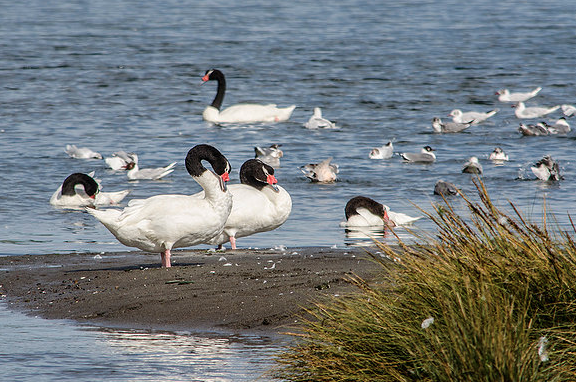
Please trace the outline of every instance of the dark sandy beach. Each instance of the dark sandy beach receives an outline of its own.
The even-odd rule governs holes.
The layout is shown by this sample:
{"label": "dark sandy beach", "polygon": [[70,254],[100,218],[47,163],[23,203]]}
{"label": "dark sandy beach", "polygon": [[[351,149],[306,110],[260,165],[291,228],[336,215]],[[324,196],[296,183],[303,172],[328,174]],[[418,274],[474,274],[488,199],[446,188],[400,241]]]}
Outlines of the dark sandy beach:
{"label": "dark sandy beach", "polygon": [[131,252],[96,254],[65,254],[0,257],[0,293],[11,308],[47,318],[71,319],[91,324],[143,329],[182,330],[213,330],[231,332],[249,331],[258,332],[280,332],[299,320],[303,308],[331,296],[339,298],[356,288],[346,280],[354,274],[368,281],[381,270],[363,249],[288,248],[279,250],[242,250],[222,252],[210,252],[203,250],[174,251],[172,268],[161,268],[159,255]]}

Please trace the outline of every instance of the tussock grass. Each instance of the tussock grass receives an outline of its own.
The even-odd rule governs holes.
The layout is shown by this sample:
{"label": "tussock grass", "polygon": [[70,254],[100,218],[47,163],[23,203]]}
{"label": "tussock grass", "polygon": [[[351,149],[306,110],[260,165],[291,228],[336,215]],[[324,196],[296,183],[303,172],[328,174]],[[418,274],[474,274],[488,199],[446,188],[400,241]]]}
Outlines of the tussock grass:
{"label": "tussock grass", "polygon": [[461,196],[471,215],[465,218],[457,214],[448,201],[434,206],[433,214],[423,211],[438,227],[437,237],[418,238],[419,244],[408,246],[401,242],[393,248],[381,243],[377,243],[382,256],[372,255],[383,268],[381,279],[369,285],[358,279],[351,279],[359,288],[356,294],[314,306],[309,312],[312,316],[295,335],[299,340],[278,357],[274,378],[290,381],[576,381],[576,245],[568,232],[549,232],[546,220],[541,227],[527,221],[511,202],[512,215],[507,215],[493,204],[483,184],[479,180],[476,184],[480,201],[474,202],[465,195]]}

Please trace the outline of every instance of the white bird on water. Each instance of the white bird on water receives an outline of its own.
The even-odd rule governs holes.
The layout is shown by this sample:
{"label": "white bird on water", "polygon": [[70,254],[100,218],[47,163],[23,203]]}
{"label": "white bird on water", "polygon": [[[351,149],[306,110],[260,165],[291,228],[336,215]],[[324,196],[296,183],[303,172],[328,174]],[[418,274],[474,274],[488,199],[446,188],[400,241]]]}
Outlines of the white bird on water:
{"label": "white bird on water", "polygon": [[78,147],[75,145],[66,145],[65,152],[71,157],[77,159],[101,159],[103,158],[101,154],[93,151],[86,147]]}
{"label": "white bird on water", "polygon": [[304,125],[307,129],[325,129],[336,128],[336,124],[322,117],[322,112],[319,107],[315,107],[313,114],[310,118]]}
{"label": "white bird on water", "polygon": [[516,92],[512,93],[507,89],[502,89],[495,93],[499,95],[498,100],[501,102],[524,102],[532,98],[538,94],[542,89],[541,87],[537,87],[537,88],[529,92]]}
{"label": "white bird on water", "polygon": [[539,107],[541,106],[526,107],[523,102],[519,102],[511,107],[515,107],[515,114],[517,118],[523,119],[540,118],[557,110],[562,106],[558,105],[551,107]]}
{"label": "white bird on water", "polygon": [[480,164],[478,159],[475,155],[469,158],[469,160],[463,165],[462,172],[462,173],[481,174],[483,173],[483,169],[481,164]]}
{"label": "white bird on water", "polygon": [[496,147],[493,151],[489,156],[489,159],[495,161],[508,161],[509,159],[508,155],[499,147]]}
{"label": "white bird on water", "polygon": [[166,167],[150,168],[140,169],[138,165],[138,158],[137,154],[132,154],[134,161],[130,163],[126,167],[128,171],[127,176],[129,180],[157,180],[162,178],[174,171],[174,167],[177,162],[173,162]]}
{"label": "white bird on water", "polygon": [[407,162],[422,163],[433,163],[436,159],[436,155],[433,153],[434,149],[429,146],[426,146],[422,148],[420,153],[400,153],[401,158]]}
{"label": "white bird on water", "polygon": [[376,148],[374,148],[370,151],[369,156],[370,159],[388,159],[392,157],[393,155],[393,149],[394,149],[392,141],[387,141],[389,142],[380,147]]}
{"label": "white bird on water", "polygon": [[335,182],[337,178],[337,174],[339,171],[339,165],[331,163],[332,157],[330,157],[325,160],[317,164],[308,164],[300,167],[301,171],[313,182],[326,183]]}
{"label": "white bird on water", "polygon": [[460,132],[468,128],[472,125],[472,122],[463,123],[451,122],[444,122],[438,117],[434,117],[432,121],[432,126],[435,132],[442,133],[455,133]]}
{"label": "white bird on water", "polygon": [[499,109],[495,109],[487,112],[477,112],[473,111],[467,112],[463,112],[459,109],[455,109],[450,112],[449,116],[453,117],[453,122],[460,123],[467,123],[478,124],[482,122],[491,117],[499,111]]}

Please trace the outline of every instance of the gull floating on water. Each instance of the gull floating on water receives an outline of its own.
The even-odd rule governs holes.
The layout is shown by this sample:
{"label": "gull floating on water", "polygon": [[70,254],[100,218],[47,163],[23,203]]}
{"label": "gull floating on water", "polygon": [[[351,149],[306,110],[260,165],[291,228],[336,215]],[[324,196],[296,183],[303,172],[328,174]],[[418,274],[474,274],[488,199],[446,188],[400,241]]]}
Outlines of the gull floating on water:
{"label": "gull floating on water", "polygon": [[173,162],[166,167],[150,168],[140,169],[138,165],[138,155],[133,153],[132,156],[134,161],[128,164],[127,169],[127,176],[129,180],[157,180],[162,178],[174,171],[174,167],[177,162]]}
{"label": "gull floating on water", "polygon": [[495,94],[499,95],[498,100],[502,102],[524,102],[532,98],[538,94],[542,89],[541,87],[537,87],[537,88],[529,92],[516,92],[512,93],[507,89],[500,90]]}
{"label": "gull floating on water", "polygon": [[400,153],[400,155],[404,160],[409,162],[424,163],[433,163],[436,159],[436,155],[432,152],[436,150],[433,150],[430,146],[426,146],[422,148],[421,153]]}
{"label": "gull floating on water", "polygon": [[283,157],[283,151],[278,147],[282,146],[278,144],[273,144],[267,148],[258,147],[254,147],[255,153],[255,157],[263,162],[276,169],[280,167],[280,158]]}
{"label": "gull floating on water", "polygon": [[468,128],[472,125],[472,122],[463,123],[451,122],[447,122],[443,123],[439,117],[434,117],[432,121],[432,126],[435,132],[442,133],[455,133],[460,132]]}
{"label": "gull floating on water", "polygon": [[478,124],[484,121],[492,116],[497,113],[500,109],[495,109],[488,112],[477,112],[473,111],[467,112],[463,112],[459,109],[455,109],[450,112],[449,116],[453,117],[453,122],[460,123],[467,123]]}
{"label": "gull floating on water", "polygon": [[311,129],[334,128],[337,126],[334,123],[322,117],[322,112],[319,107],[315,107],[313,114],[310,118],[304,125],[306,128]]}
{"label": "gull floating on water", "polygon": [[478,159],[475,155],[469,158],[469,160],[463,165],[462,172],[463,173],[480,174],[484,173],[481,165]]}
{"label": "gull floating on water", "polygon": [[489,156],[489,159],[495,161],[508,161],[509,159],[508,155],[499,147],[496,147],[493,151]]}
{"label": "gull floating on water", "polygon": [[370,151],[369,156],[370,159],[388,159],[392,157],[393,155],[393,145],[392,141],[388,141],[388,143],[387,143],[381,147],[377,148],[374,148]]}
{"label": "gull floating on water", "polygon": [[332,157],[329,158],[317,164],[308,164],[300,167],[301,171],[313,182],[327,183],[336,181],[339,169],[337,164],[331,164]]}
{"label": "gull floating on water", "polygon": [[102,154],[95,152],[90,149],[86,147],[78,147],[74,145],[66,145],[65,151],[70,157],[78,159],[102,159]]}
{"label": "gull floating on water", "polygon": [[557,105],[552,107],[542,107],[536,106],[530,107],[526,107],[523,102],[519,102],[511,107],[515,107],[515,114],[517,118],[524,119],[538,118],[544,116],[553,112],[559,109],[561,105]]}
{"label": "gull floating on water", "polygon": [[438,180],[435,185],[434,190],[434,194],[437,195],[441,195],[445,196],[454,195],[458,194],[459,191],[457,187],[453,184],[442,180]]}
{"label": "gull floating on water", "polygon": [[127,153],[124,151],[120,151],[113,153],[111,157],[105,158],[105,161],[111,169],[116,170],[126,170],[127,166],[134,161],[133,153]]}
{"label": "gull floating on water", "polygon": [[549,129],[542,123],[532,124],[525,124],[521,123],[518,129],[524,136],[542,136],[549,135],[550,133]]}
{"label": "gull floating on water", "polygon": [[572,105],[565,104],[564,103],[561,107],[564,115],[568,117],[572,117],[572,116],[576,115],[576,107]]}
{"label": "gull floating on water", "polygon": [[546,155],[531,168],[531,170],[538,179],[545,181],[558,181],[564,178],[560,175],[560,171],[558,163],[552,159],[551,155]]}
{"label": "gull floating on water", "polygon": [[545,122],[541,123],[547,128],[551,135],[552,134],[566,134],[570,132],[571,128],[567,121],[565,117],[561,117],[553,124],[555,125],[550,125]]}

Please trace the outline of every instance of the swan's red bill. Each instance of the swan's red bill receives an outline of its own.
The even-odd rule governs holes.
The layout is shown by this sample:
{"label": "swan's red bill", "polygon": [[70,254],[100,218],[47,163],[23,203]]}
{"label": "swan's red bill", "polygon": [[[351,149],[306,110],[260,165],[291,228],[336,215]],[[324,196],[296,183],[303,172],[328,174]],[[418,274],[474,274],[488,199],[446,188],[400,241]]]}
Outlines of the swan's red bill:
{"label": "swan's red bill", "polygon": [[267,183],[271,184],[272,185],[278,183],[275,177],[273,176],[275,175],[269,174],[267,177]]}
{"label": "swan's red bill", "polygon": [[229,175],[226,171],[225,173],[223,173],[221,177],[224,182],[228,182],[230,180]]}
{"label": "swan's red bill", "polygon": [[205,82],[209,81],[209,76],[207,73],[206,75],[202,77],[202,81]]}

